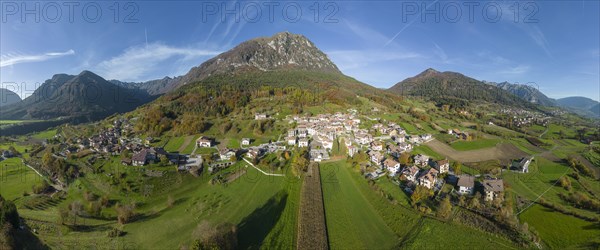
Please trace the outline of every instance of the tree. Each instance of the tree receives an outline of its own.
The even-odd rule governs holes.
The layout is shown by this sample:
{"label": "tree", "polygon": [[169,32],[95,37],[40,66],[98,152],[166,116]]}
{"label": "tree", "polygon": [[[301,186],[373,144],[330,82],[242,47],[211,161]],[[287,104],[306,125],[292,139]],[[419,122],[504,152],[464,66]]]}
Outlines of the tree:
{"label": "tree", "polygon": [[559,185],[569,191],[570,191],[572,187],[571,188],[571,183],[568,177],[564,176],[561,176],[559,179]]}
{"label": "tree", "polygon": [[410,162],[410,154],[408,152],[404,152],[402,153],[401,154],[399,160],[400,163],[404,165],[408,165]]}
{"label": "tree", "polygon": [[447,219],[450,215],[452,211],[452,205],[450,202],[450,197],[447,195],[440,203],[437,212],[437,216],[442,218]]}
{"label": "tree", "polygon": [[135,214],[134,210],[135,208],[135,204],[127,205],[123,205],[117,204],[115,207],[117,214],[118,223],[123,224],[130,222],[130,221]]}
{"label": "tree", "polygon": [[427,199],[432,196],[432,191],[429,189],[423,186],[419,185],[418,184],[412,195],[411,196],[411,201],[413,205],[415,205],[426,199]]}
{"label": "tree", "polygon": [[481,195],[478,192],[476,195],[472,197],[470,201],[469,200],[468,208],[473,209],[479,209],[481,204],[479,200]]}
{"label": "tree", "polygon": [[454,172],[455,175],[459,175],[463,172],[461,170],[462,164],[461,162],[455,161],[453,164],[452,168]]}
{"label": "tree", "polygon": [[192,233],[192,238],[194,242],[191,248],[192,249],[206,250],[211,249],[225,249],[223,250],[233,249],[237,248],[237,228],[235,225],[228,223],[222,224],[215,226],[206,221],[201,221]]}

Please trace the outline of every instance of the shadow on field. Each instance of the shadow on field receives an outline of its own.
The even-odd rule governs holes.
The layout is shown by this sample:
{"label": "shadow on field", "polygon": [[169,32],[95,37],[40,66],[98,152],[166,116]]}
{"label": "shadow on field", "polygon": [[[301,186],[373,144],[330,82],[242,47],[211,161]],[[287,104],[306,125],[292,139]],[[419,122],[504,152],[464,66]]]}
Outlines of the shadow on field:
{"label": "shadow on field", "polygon": [[261,207],[257,209],[241,221],[238,225],[238,249],[258,249],[261,245],[263,241],[275,225],[279,219],[286,204],[288,194],[282,191],[278,193],[271,198]]}

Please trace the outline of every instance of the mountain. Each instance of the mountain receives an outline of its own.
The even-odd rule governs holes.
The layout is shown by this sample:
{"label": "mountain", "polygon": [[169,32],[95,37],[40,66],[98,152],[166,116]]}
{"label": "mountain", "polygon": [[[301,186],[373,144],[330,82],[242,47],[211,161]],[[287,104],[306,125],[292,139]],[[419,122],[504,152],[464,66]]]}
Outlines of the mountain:
{"label": "mountain", "polygon": [[15,93],[14,92],[4,88],[0,88],[0,107],[1,107],[16,103],[21,101],[21,98]]}
{"label": "mountain", "polygon": [[471,101],[482,101],[514,106],[527,107],[531,107],[532,105],[503,89],[495,85],[487,84],[483,82],[455,72],[441,72],[430,68],[415,76],[408,78],[392,86],[388,91],[396,94],[414,96],[420,96],[434,101],[440,104],[449,104],[457,106],[462,106],[466,105]]}
{"label": "mountain", "polygon": [[213,75],[230,73],[239,71],[250,70],[271,71],[276,70],[289,69],[304,70],[316,72],[324,72],[341,74],[336,65],[330,61],[326,54],[319,50],[312,42],[302,35],[294,34],[287,32],[280,32],[271,37],[265,37],[249,40],[240,44],[232,49],[217,56],[201,64],[200,66],[192,68],[181,80],[179,84],[186,84],[195,81],[201,80]]}
{"label": "mountain", "polygon": [[513,84],[506,82],[498,83],[495,85],[515,95],[528,102],[545,106],[556,106],[557,104],[555,100],[546,96],[546,95],[541,92],[535,87],[523,84]]}
{"label": "mountain", "polygon": [[51,119],[61,117],[83,117],[87,120],[93,120],[100,119],[117,112],[127,112],[146,102],[151,100],[150,96],[144,92],[125,88],[119,86],[111,83],[90,71],[84,71],[77,75],[56,74],[50,79],[46,81],[30,96],[26,98],[21,102],[4,107],[0,113],[4,119]]}
{"label": "mountain", "polygon": [[181,76],[172,78],[170,77],[165,77],[161,79],[152,80],[144,82],[122,82],[118,80],[110,80],[110,82],[114,84],[125,88],[137,90],[144,92],[151,96],[161,95],[170,91],[171,91],[180,86],[179,83],[183,77]]}
{"label": "mountain", "polygon": [[[401,101],[400,97],[358,81],[342,74],[334,63],[308,39],[304,36],[283,32],[270,37],[257,38],[242,43],[232,49],[213,58],[190,70],[180,81],[180,87],[163,95],[152,102],[135,111],[135,116],[139,117],[137,130],[153,135],[158,135],[168,131],[173,131],[178,134],[197,134],[218,123],[227,123],[223,128],[230,127],[241,120],[253,120],[255,112],[263,112],[274,115],[280,113],[295,114],[309,112],[314,108],[319,110],[333,106],[344,110],[348,108],[368,108],[373,106],[398,108]],[[258,130],[264,129],[265,124],[247,124],[239,125],[245,129],[249,126],[254,126]],[[222,119],[227,116],[237,119]]]}
{"label": "mountain", "polygon": [[600,103],[596,105],[589,109],[591,113],[595,114],[598,117],[600,117]]}
{"label": "mountain", "polygon": [[593,117],[600,117],[600,109],[599,102],[585,97],[565,97],[567,98],[556,99],[558,105],[562,107],[584,116]]}

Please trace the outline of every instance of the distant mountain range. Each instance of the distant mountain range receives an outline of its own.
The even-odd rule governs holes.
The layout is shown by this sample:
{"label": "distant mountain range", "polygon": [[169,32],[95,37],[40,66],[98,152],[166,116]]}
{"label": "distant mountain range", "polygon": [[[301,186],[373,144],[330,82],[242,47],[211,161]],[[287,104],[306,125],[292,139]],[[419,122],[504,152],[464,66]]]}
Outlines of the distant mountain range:
{"label": "distant mountain range", "polygon": [[4,88],[0,88],[0,107],[5,106],[7,106],[21,101],[21,98],[15,93],[14,92]]}
{"label": "distant mountain range", "polygon": [[61,117],[83,117],[88,120],[93,120],[100,119],[117,112],[126,112],[132,110],[140,105],[152,100],[151,96],[144,91],[126,88],[114,84],[107,81],[103,78],[89,71],[84,71],[77,75],[58,74],[47,80],[30,96],[21,101],[8,106],[4,106],[0,112],[2,119],[51,119]]}
{"label": "distant mountain range", "polygon": [[505,82],[499,83],[488,82],[486,83],[495,85],[511,93],[528,102],[545,106],[557,106],[586,117],[600,117],[600,102],[584,97],[569,97],[558,99],[549,98],[535,87],[524,84],[513,84]]}
{"label": "distant mountain range", "polygon": [[[360,96],[380,102],[384,105],[395,105],[394,102],[383,103],[397,95],[420,96],[441,104],[450,104],[456,106],[468,105],[470,101],[476,101],[531,108],[538,104],[548,106],[560,106],[587,116],[600,116],[600,106],[598,102],[585,98],[574,97],[555,100],[546,96],[534,87],[518,84],[485,82],[454,72],[440,72],[434,69],[428,69],[417,75],[399,82],[387,90],[378,89],[342,74],[336,65],[312,42],[304,36],[287,32],[282,32],[269,37],[263,37],[249,40],[189,70],[187,74],[173,78],[169,77],[145,82],[124,82],[117,80],[108,81],[90,71],[84,71],[77,75],[57,74],[47,80],[30,96],[22,100],[14,93],[3,88],[0,114],[2,119],[51,119],[59,117],[82,117],[86,120],[101,119],[117,112],[126,112],[158,98],[157,103],[173,110],[172,114],[187,112],[180,107],[187,106],[192,109],[202,109],[199,104],[218,106],[222,104],[211,104],[199,99],[198,86],[210,86],[219,90],[226,88],[244,91],[261,86],[268,86],[280,88],[291,87],[313,91],[310,98],[343,104],[355,104],[361,102],[355,97]],[[179,103],[183,99],[189,99],[187,103]],[[308,98],[306,94],[298,93],[303,98]],[[220,110],[221,114],[231,110]],[[168,94],[166,98],[159,97]]]}

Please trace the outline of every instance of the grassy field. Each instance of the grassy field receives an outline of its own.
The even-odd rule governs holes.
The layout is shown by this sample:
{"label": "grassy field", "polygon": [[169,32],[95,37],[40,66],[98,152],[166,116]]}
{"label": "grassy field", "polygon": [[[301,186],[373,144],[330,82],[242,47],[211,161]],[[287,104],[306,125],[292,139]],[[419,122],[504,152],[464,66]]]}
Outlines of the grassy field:
{"label": "grassy field", "polygon": [[428,218],[424,218],[406,239],[403,243],[403,248],[410,249],[441,249],[448,248],[469,249],[513,249],[517,247],[511,242],[505,239],[490,235],[465,226],[447,223]]}
{"label": "grassy field", "polygon": [[[268,177],[252,168],[247,168],[247,173],[232,183],[212,185],[208,183],[210,176],[195,178],[187,174],[174,173],[160,178],[160,182],[151,181],[147,184],[164,186],[164,190],[152,196],[141,199],[136,210],[140,215],[137,220],[124,226],[123,230],[128,233],[123,237],[115,239],[106,237],[106,231],[117,225],[115,220],[86,220],[86,225],[94,227],[86,231],[69,231],[53,223],[57,220],[57,211],[55,206],[44,210],[31,210],[23,208],[19,210],[24,218],[38,220],[50,227],[58,228],[47,233],[40,233],[40,237],[52,248],[89,247],[101,245],[108,246],[124,246],[128,248],[148,249],[165,248],[171,249],[190,244],[193,240],[192,234],[198,224],[205,221],[214,225],[227,222],[237,225],[240,248],[257,248],[264,244],[274,247],[291,246],[295,244],[295,235],[299,185],[282,177]],[[81,199],[81,191],[88,190],[101,194],[108,190],[101,183],[91,178],[71,184],[68,198],[57,205],[63,206],[75,200]],[[167,206],[167,193],[175,199],[173,207]],[[118,195],[112,196],[127,203],[127,193],[122,197]],[[21,193],[21,191],[14,189],[10,193]],[[243,164],[233,165],[243,168]],[[57,237],[57,231],[63,232]],[[110,210],[105,213],[115,213]]]}
{"label": "grassy field", "polygon": [[321,164],[322,172],[321,174],[325,204],[327,227],[329,238],[330,248],[335,249],[369,249],[375,246],[384,249],[389,249],[398,243],[398,238],[393,231],[389,228],[370,203],[363,195],[359,189],[355,184],[344,162],[338,161],[339,162]]}
{"label": "grassy field", "polygon": [[52,138],[56,135],[57,131],[56,129],[50,129],[52,130],[48,130],[34,134],[32,137],[36,139],[48,139]]}
{"label": "grassy field", "polygon": [[600,242],[600,225],[556,212],[540,205],[534,205],[526,211],[520,214],[520,219],[526,222],[537,231],[542,239],[550,248],[557,249],[570,249],[595,248],[591,242],[595,242],[596,248]]}
{"label": "grassy field", "polygon": [[32,193],[32,186],[40,183],[44,180],[32,170],[24,165],[19,158],[10,158],[0,162],[0,194],[7,199],[12,200],[22,197],[23,193],[25,192]]}
{"label": "grassy field", "polygon": [[493,147],[500,142],[502,141],[498,139],[476,139],[478,140],[470,141],[456,141],[450,144],[451,147],[457,150],[461,151],[465,151],[478,149],[485,148]]}
{"label": "grassy field", "polygon": [[434,151],[432,149],[425,145],[421,145],[414,147],[414,148],[412,152],[415,154],[423,154],[432,157],[436,160],[440,160],[446,158]]}

